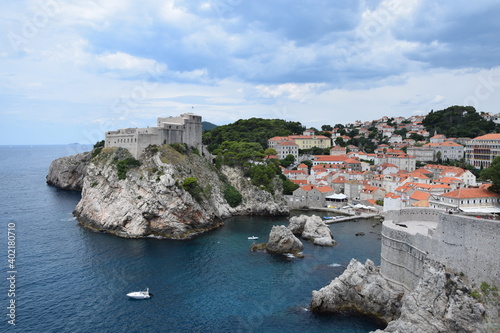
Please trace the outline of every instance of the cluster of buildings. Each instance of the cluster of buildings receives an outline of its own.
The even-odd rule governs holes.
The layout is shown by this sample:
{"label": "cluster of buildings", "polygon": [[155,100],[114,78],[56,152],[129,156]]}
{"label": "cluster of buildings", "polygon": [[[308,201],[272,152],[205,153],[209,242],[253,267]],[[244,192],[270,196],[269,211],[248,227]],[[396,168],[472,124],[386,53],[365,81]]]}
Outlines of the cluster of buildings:
{"label": "cluster of buildings", "polygon": [[[415,116],[408,119],[401,117],[391,119],[384,117],[377,121],[363,123],[358,121],[350,127],[358,129],[359,136],[368,136],[374,125],[391,144],[379,144],[373,153],[365,153],[352,146],[343,147],[333,146],[330,150],[330,155],[307,156],[313,166],[309,168],[302,162],[303,157],[298,154],[298,149],[307,149],[303,142],[309,141],[308,145],[320,139],[324,148],[326,140],[331,139],[330,144],[334,143],[336,138],[341,136],[338,129],[331,130],[332,137],[318,136],[309,131],[301,136],[277,137],[269,139],[269,146],[275,148],[278,153],[278,158],[284,158],[290,150],[279,150],[279,146],[290,147],[295,145],[299,164],[295,170],[283,170],[284,174],[293,182],[300,186],[288,199],[292,208],[333,206],[339,208],[347,202],[354,202],[384,210],[391,210],[406,207],[425,207],[473,213],[500,213],[500,196],[487,190],[488,184],[477,184],[475,175],[470,171],[458,167],[439,165],[441,161],[465,159],[469,163],[479,169],[489,167],[494,158],[500,155],[500,134],[489,134],[472,139],[466,138],[448,138],[440,134],[429,135],[422,126],[423,116]],[[409,138],[413,132],[421,135],[428,140],[417,142]],[[395,137],[394,132],[405,127],[408,138]],[[295,137],[300,137],[302,142],[295,141]]]}

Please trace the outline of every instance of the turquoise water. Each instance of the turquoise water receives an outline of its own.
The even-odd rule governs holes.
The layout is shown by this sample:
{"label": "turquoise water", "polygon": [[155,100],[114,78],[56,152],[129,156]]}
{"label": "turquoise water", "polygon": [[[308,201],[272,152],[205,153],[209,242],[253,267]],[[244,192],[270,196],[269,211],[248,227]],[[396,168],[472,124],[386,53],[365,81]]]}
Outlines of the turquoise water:
{"label": "turquoise water", "polygon": [[[376,324],[364,318],[342,315],[317,315],[308,311],[312,290],[319,289],[341,274],[352,257],[364,262],[368,257],[379,264],[380,248],[380,228],[372,228],[372,220],[330,225],[338,245],[331,248],[318,247],[306,242],[303,260],[248,251],[252,242],[246,238],[251,235],[260,236],[259,241],[266,241],[271,227],[276,224],[287,224],[287,218],[237,217],[226,220],[225,226],[188,241],[148,239],[128,240],[105,234],[91,232],[79,226],[71,214],[80,197],[80,193],[58,190],[45,184],[45,177],[51,160],[73,152],[67,146],[1,146],[0,151],[1,218],[0,245],[5,259],[0,267],[7,278],[7,226],[14,223],[16,236],[16,327],[8,325],[7,308],[11,297],[7,297],[9,285],[5,278],[0,285],[0,308],[5,309],[0,322],[0,331],[37,332],[368,332],[377,328]],[[147,288],[155,295],[150,300],[133,300],[126,297],[127,292]],[[364,237],[353,236],[358,231],[366,232]]]}

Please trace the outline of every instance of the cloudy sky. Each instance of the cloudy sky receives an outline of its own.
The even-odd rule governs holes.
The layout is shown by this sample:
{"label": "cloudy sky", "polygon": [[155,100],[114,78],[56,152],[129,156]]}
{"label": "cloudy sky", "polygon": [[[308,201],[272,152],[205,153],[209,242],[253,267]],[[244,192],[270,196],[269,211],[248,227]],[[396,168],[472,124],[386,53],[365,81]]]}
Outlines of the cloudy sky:
{"label": "cloudy sky", "polygon": [[198,0],[2,0],[0,9],[0,144],[93,143],[103,138],[106,130],[130,127],[155,126],[157,116],[176,116],[185,112],[196,112],[205,120],[220,125],[251,117],[278,118],[301,122],[305,127],[377,119],[384,115],[405,117],[455,105],[474,105],[478,111],[500,113],[500,2],[496,0],[364,0]]}

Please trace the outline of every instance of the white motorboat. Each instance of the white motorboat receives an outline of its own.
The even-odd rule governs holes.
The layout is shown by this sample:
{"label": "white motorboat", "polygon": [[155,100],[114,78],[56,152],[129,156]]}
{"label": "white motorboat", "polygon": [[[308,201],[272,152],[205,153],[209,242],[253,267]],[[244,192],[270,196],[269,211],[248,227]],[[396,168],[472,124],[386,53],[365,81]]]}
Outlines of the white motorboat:
{"label": "white motorboat", "polygon": [[247,238],[250,240],[255,240],[259,238],[260,237],[255,236],[251,236]]}
{"label": "white motorboat", "polygon": [[131,292],[126,295],[127,296],[131,298],[138,299],[148,299],[153,295],[149,293],[149,289],[148,287],[145,291],[141,291]]}

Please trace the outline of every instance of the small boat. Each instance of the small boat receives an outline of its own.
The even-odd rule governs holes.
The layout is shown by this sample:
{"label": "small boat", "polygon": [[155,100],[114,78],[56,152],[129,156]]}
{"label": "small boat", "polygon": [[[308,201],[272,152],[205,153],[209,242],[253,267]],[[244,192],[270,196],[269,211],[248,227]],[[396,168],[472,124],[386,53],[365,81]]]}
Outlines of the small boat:
{"label": "small boat", "polygon": [[250,240],[255,240],[259,238],[260,237],[255,236],[251,236],[247,238]]}
{"label": "small boat", "polygon": [[141,291],[131,292],[126,295],[127,296],[131,298],[138,299],[148,299],[153,295],[149,293],[149,288],[145,288],[147,289],[145,291]]}

